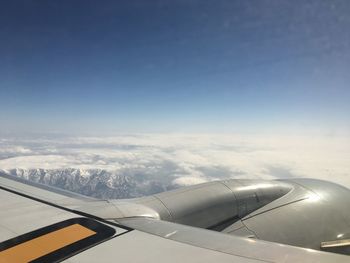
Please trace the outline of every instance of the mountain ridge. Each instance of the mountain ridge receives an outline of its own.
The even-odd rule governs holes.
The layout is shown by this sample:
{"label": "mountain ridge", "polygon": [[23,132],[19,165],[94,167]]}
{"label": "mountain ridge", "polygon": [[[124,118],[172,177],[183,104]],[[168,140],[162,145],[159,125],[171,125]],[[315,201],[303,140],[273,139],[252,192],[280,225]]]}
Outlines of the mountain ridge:
{"label": "mountain ridge", "polygon": [[25,169],[17,168],[15,169],[0,169],[0,175],[3,174],[27,180],[34,182],[59,188],[88,196],[103,199],[120,199],[140,197],[142,196],[154,194],[164,191],[174,189],[180,187],[177,185],[172,183],[173,178],[164,177],[160,180],[146,174],[130,174],[126,175],[111,171],[100,169],[82,169],[74,168],[52,169],[43,169],[39,168],[33,169]]}

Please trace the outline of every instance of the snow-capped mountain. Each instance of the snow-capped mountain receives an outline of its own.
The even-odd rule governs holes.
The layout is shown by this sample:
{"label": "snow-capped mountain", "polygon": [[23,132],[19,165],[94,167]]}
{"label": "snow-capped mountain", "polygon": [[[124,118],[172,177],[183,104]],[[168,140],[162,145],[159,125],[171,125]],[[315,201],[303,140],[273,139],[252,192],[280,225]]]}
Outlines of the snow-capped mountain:
{"label": "snow-capped mountain", "polygon": [[85,195],[105,199],[111,199],[130,198],[153,194],[175,188],[179,186],[173,184],[171,180],[160,180],[144,174],[137,174],[123,175],[100,169],[81,169],[67,168],[65,169],[22,169],[0,170],[0,174],[4,174],[13,176],[35,182],[60,188]]}

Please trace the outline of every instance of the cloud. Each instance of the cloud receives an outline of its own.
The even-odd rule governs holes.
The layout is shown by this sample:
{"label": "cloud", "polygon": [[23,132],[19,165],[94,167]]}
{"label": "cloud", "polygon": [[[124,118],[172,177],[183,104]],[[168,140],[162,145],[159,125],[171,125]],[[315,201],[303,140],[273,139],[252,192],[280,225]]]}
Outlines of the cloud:
{"label": "cloud", "polygon": [[0,148],[0,156],[4,155],[8,156],[10,155],[14,155],[29,154],[33,152],[29,149],[21,146],[15,146],[7,147],[5,146]]}
{"label": "cloud", "polygon": [[49,138],[1,138],[0,143],[0,169],[6,170],[17,169],[78,169],[82,171],[94,169],[106,171],[112,175],[137,178],[145,184],[150,181],[178,185],[189,185],[214,180],[232,178],[278,178],[307,177],[323,179],[334,181],[350,187],[350,138],[346,137],[276,136],[253,135],[193,134],[188,135],[178,134],[137,134],[135,135],[123,135],[111,137],[71,137]]}
{"label": "cloud", "polygon": [[183,176],[174,180],[173,183],[179,185],[185,186],[197,184],[203,183],[207,181],[207,180],[203,179],[205,178],[197,177]]}

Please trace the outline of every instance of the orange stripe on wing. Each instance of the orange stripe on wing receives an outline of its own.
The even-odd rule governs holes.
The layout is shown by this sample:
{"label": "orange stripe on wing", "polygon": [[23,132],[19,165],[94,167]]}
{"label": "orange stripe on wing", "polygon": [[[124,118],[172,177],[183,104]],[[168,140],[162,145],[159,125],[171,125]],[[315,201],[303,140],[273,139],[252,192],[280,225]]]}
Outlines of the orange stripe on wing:
{"label": "orange stripe on wing", "polygon": [[9,248],[0,252],[0,262],[28,262],[34,260],[73,243],[96,234],[97,233],[79,224],[74,224],[63,228],[43,235],[30,240],[19,244]]}

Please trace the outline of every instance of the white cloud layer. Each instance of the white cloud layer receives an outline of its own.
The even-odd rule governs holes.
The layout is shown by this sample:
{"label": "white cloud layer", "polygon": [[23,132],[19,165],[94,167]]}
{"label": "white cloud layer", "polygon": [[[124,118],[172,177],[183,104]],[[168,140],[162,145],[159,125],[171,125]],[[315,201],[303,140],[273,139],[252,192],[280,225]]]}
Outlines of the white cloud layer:
{"label": "white cloud layer", "polygon": [[105,170],[115,174],[135,174],[152,176],[160,181],[164,177],[170,178],[174,184],[185,185],[194,184],[212,180],[228,178],[275,178],[308,177],[329,180],[350,187],[350,137],[277,136],[239,135],[213,135],[193,134],[189,135],[173,134],[145,134],[109,137],[74,137],[18,139],[10,138],[0,138],[0,169],[7,171],[13,169],[61,169],[72,168],[84,170],[95,169]]}

